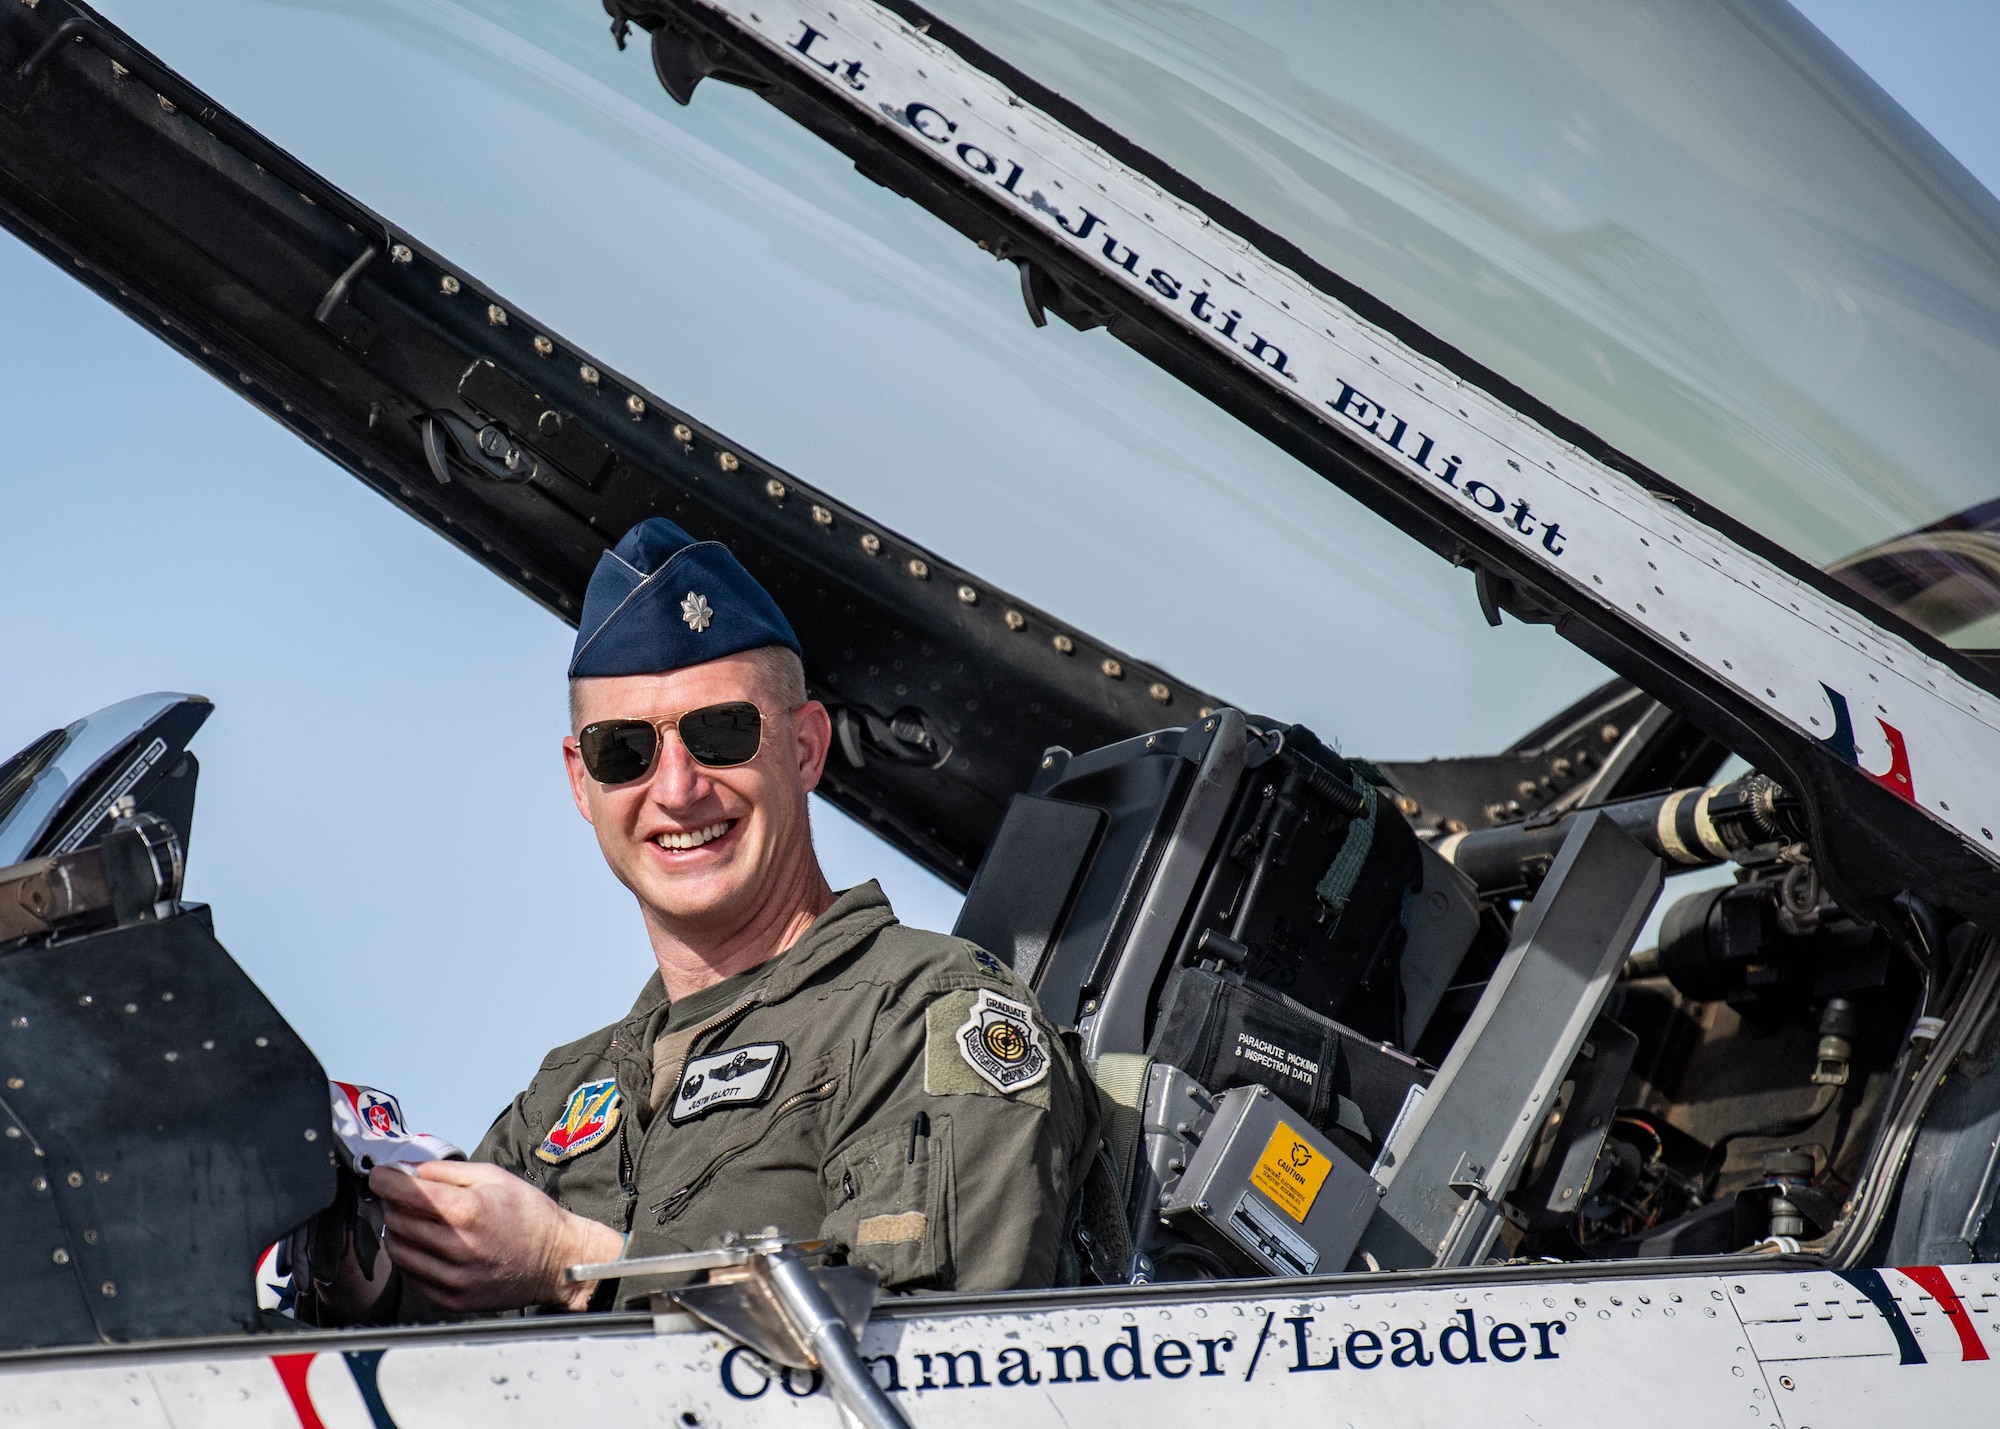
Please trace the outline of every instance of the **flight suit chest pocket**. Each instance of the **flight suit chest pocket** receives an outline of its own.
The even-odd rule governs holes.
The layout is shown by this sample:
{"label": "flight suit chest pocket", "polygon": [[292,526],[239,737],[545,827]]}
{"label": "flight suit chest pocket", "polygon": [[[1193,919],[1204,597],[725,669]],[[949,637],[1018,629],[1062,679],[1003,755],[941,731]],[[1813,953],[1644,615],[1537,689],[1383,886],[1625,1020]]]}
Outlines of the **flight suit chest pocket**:
{"label": "flight suit chest pocket", "polygon": [[758,1106],[720,1106],[684,1125],[674,1127],[665,1115],[656,1116],[648,1132],[646,1177],[650,1185],[674,1187],[661,1199],[648,1205],[661,1227],[681,1218],[720,1178],[746,1178],[744,1189],[760,1225],[784,1219],[785,1206],[758,1199],[775,1193],[769,1184],[755,1180],[758,1173],[786,1173],[800,1178],[793,1183],[809,1198],[811,1169],[823,1155],[824,1135],[818,1114],[837,1097],[852,1053],[845,1046],[786,1070],[784,1084]]}
{"label": "flight suit chest pocket", "polygon": [[830,1210],[825,1226],[828,1237],[848,1246],[850,1261],[875,1267],[886,1287],[911,1288],[949,1284],[953,1197],[952,1125],[948,1113],[920,1113],[909,1122],[882,1128],[849,1144],[828,1162],[824,1175]]}

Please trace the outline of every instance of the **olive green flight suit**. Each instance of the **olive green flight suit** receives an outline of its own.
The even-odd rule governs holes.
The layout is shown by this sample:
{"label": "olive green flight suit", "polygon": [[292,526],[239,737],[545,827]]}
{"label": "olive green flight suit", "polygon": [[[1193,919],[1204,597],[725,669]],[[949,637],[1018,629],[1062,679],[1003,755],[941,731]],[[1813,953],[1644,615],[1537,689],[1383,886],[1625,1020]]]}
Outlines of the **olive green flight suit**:
{"label": "olive green flight suit", "polygon": [[[685,1001],[700,1015],[673,1018],[657,973],[623,1021],[550,1053],[531,1084],[494,1123],[473,1156],[512,1169],[571,1211],[628,1233],[628,1257],[703,1248],[720,1233],[776,1227],[794,1238],[826,1238],[847,1247],[849,1260],[875,1266],[887,1288],[993,1290],[1051,1283],[1068,1210],[1098,1141],[1096,1092],[1025,986],[998,960],[962,940],[902,926],[873,882],[845,892],[793,947],[771,962]],[[615,1293],[620,1302],[663,1283],[626,1280]]]}

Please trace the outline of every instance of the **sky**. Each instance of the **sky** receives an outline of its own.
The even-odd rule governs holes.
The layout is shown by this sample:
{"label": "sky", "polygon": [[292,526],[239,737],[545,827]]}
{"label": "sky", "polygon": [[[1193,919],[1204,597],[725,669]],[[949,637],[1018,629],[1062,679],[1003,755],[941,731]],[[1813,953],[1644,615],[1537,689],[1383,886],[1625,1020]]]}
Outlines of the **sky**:
{"label": "sky", "polygon": [[[569,803],[559,753],[570,630],[416,525],[10,237],[0,235],[0,602],[9,613],[9,676],[0,683],[0,754],[91,710],[148,689],[208,694],[218,709],[193,746],[203,764],[187,896],[213,904],[219,936],[337,1076],[396,1091],[417,1124],[470,1146],[547,1050],[622,1014],[651,966],[637,914]],[[993,385],[1037,413],[1052,444],[1102,443],[1084,465],[1160,468],[1195,486],[1207,469],[1257,469],[1268,501],[1242,539],[1270,541],[1273,569],[1321,570],[1333,527],[1364,520],[1219,414],[1189,410],[1170,383],[1103,336],[1029,329],[989,264],[910,205],[835,179],[812,141],[730,97],[678,112],[652,94],[641,57],[616,58],[592,17],[582,60],[607,74],[603,147],[678,144],[673,194],[735,194],[723,216],[662,200],[644,224],[668,269],[693,276],[657,330],[636,334],[617,317],[642,297],[605,253],[561,265],[596,286],[546,287],[552,254],[477,205],[474,183],[446,184],[418,140],[436,130],[465,145],[509,115],[430,116],[403,136],[368,103],[313,125],[290,92],[351,83],[355,70],[245,63],[301,42],[343,44],[336,7],[232,0],[185,54],[156,37],[158,8],[132,0],[100,6],[231,107],[509,294],[723,430],[1009,588],[1249,705],[1306,714],[1354,750],[1401,757],[1496,748],[1602,675],[1543,631],[1484,632],[1466,581],[1393,543],[1342,546],[1340,600],[1371,601],[1357,663],[1421,638],[1447,653],[1405,706],[1324,691],[1320,672],[1234,665],[1198,619],[1177,635],[1072,547],[1022,553],[981,533],[981,514],[935,497],[926,467],[963,436],[910,419],[907,453],[843,445],[828,335],[865,316],[886,350],[955,305],[975,309],[939,341],[982,354]],[[1817,0],[1800,7],[1990,187],[2000,186],[2000,107],[1989,82],[2000,17],[1991,5],[1906,0],[1895,7]],[[948,929],[958,896],[823,804],[815,837],[836,887],[879,876],[907,922]],[[442,768],[413,732],[444,718],[457,731],[457,766]],[[401,142],[412,152],[358,181],[341,164]],[[736,330],[759,322],[787,336],[749,365]],[[761,188],[727,167],[731,144],[763,145]],[[391,54],[367,84],[412,92]],[[1077,524],[1147,518],[1103,509]],[[494,64],[534,64],[496,42]],[[995,438],[996,465],[1022,458]]]}

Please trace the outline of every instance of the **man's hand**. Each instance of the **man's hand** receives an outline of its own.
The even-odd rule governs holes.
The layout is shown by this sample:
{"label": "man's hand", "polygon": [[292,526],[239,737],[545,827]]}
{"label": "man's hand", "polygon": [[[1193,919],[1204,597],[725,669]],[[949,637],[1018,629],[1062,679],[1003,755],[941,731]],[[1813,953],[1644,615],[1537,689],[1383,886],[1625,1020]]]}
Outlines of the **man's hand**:
{"label": "man's hand", "polygon": [[380,1166],[370,1174],[370,1189],[385,1207],[389,1251],[396,1265],[436,1304],[456,1312],[509,1309],[552,1303],[577,1311],[586,1308],[596,1283],[566,1284],[562,1275],[568,1265],[616,1260],[623,1250],[623,1236],[608,1227],[564,1210],[546,1195],[504,1168],[477,1162],[441,1161],[420,1164],[411,1172]]}

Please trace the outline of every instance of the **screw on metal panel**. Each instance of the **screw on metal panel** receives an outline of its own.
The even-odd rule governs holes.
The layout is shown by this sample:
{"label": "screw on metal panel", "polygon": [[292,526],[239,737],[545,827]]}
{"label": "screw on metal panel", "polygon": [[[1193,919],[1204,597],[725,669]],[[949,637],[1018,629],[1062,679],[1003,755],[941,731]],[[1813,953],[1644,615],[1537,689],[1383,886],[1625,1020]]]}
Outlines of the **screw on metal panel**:
{"label": "screw on metal panel", "polygon": [[625,405],[629,413],[635,418],[643,417],[646,407],[644,400],[636,394],[630,394],[626,399]]}
{"label": "screw on metal panel", "polygon": [[597,386],[600,381],[600,372],[593,366],[587,363],[580,366],[579,373],[581,380],[588,385]]}
{"label": "screw on metal panel", "polygon": [[69,1263],[70,1258],[66,1249],[58,1248],[53,1253],[53,1262],[59,1265],[64,1265]]}
{"label": "screw on metal panel", "polygon": [[534,351],[540,356],[545,357],[552,356],[554,349],[554,344],[547,336],[537,335],[533,342]]}
{"label": "screw on metal panel", "polygon": [[174,999],[174,994],[170,991],[161,992],[160,999],[163,1002],[172,1002]]}
{"label": "screw on metal panel", "polygon": [[[129,70],[121,64],[115,61],[111,65],[111,69],[114,76],[121,79],[129,76]],[[28,0],[32,9],[33,0]]]}
{"label": "screw on metal panel", "polygon": [[872,533],[864,533],[860,539],[861,548],[871,556],[879,554],[882,544],[879,537]]}
{"label": "screw on metal panel", "polygon": [[68,1184],[73,1188],[80,1188],[83,1184],[84,1178],[80,1172],[72,1171],[65,1178]]}
{"label": "screw on metal panel", "polygon": [[260,1048],[269,1046],[268,1038],[260,1036],[255,1039],[255,1045]]}
{"label": "screw on metal panel", "polygon": [[1025,628],[1026,622],[1025,616],[1021,612],[1014,610],[1008,610],[1004,617],[1004,622],[1010,630],[1019,631]]}
{"label": "screw on metal panel", "polygon": [[1620,737],[1621,731],[1617,725],[1610,723],[1605,723],[1599,731],[1601,740],[1608,744],[1613,743]]}
{"label": "screw on metal panel", "polygon": [[101,1294],[107,1298],[115,1298],[117,1294],[117,1290],[115,1282],[107,1280],[101,1284],[100,1289]]}
{"label": "screw on metal panel", "polygon": [[440,287],[442,292],[448,295],[456,295],[460,290],[460,281],[454,276],[447,274],[440,279]]}
{"label": "screw on metal panel", "polygon": [[9,1089],[14,1090],[18,1090],[24,1087],[24,1079],[18,1076],[7,1078],[6,1084]]}
{"label": "screw on metal panel", "polygon": [[164,96],[158,96],[159,104],[162,110],[170,114],[177,112],[176,107],[171,101]]}
{"label": "screw on metal panel", "polygon": [[907,563],[908,573],[914,578],[921,580],[928,580],[930,572],[927,562],[919,558],[911,558]]}
{"label": "screw on metal panel", "polygon": [[684,444],[692,443],[694,435],[690,427],[684,423],[676,423],[671,430],[674,439]]}
{"label": "screw on metal panel", "polygon": [[124,1006],[123,1010],[128,1014],[132,1014],[136,1013],[138,1009],[137,1004],[128,1002]]}
{"label": "screw on metal panel", "polygon": [[785,499],[788,493],[785,484],[780,480],[774,478],[767,480],[765,487],[767,495],[774,500],[781,501]]}
{"label": "screw on metal panel", "polygon": [[[1203,706],[1197,710],[1197,716],[1205,720],[1212,716],[1213,712],[1213,707]],[[1212,724],[1206,727],[1213,729]]]}
{"label": "screw on metal panel", "polygon": [[5,1128],[5,1136],[9,1139],[18,1139],[21,1135],[19,1128],[11,1125]]}
{"label": "screw on metal panel", "polygon": [[44,1177],[37,1175],[31,1180],[31,1190],[37,1193],[42,1193],[47,1191],[47,1183]]}
{"label": "screw on metal panel", "polygon": [[94,1173],[94,1179],[100,1184],[107,1184],[111,1178],[110,1172],[103,1170],[99,1170]]}
{"label": "screw on metal panel", "polygon": [[409,264],[413,259],[413,251],[406,245],[399,242],[391,245],[390,256],[392,262],[398,264]]}
{"label": "screw on metal panel", "polygon": [[202,1046],[203,1050],[213,1050],[215,1046],[215,1042],[211,1039],[203,1041]]}
{"label": "screw on metal panel", "polygon": [[83,1238],[86,1243],[94,1245],[98,1243],[99,1239],[99,1233],[94,1229],[86,1229],[83,1233]]}
{"label": "screw on metal panel", "polygon": [[834,515],[828,508],[817,504],[812,507],[812,520],[821,527],[831,527],[834,522]]}
{"label": "screw on metal panel", "polygon": [[1055,761],[1052,755],[1044,758],[1041,767],[1045,769],[1054,767]]}
{"label": "screw on metal panel", "polygon": [[1122,679],[1124,674],[1121,662],[1114,659],[1106,658],[1101,661],[1100,667],[1104,675],[1113,679]]}
{"label": "screw on metal panel", "polygon": [[1149,696],[1156,702],[1164,704],[1171,702],[1172,694],[1170,687],[1160,682],[1152,682],[1148,688]]}
{"label": "screw on metal panel", "polygon": [[489,304],[487,308],[488,323],[495,326],[506,326],[508,322],[508,316],[504,309],[495,304]]}
{"label": "screw on metal panel", "polygon": [[169,1051],[164,1054],[164,1060],[170,1063],[178,1061],[180,1054],[176,1051]]}
{"label": "screw on metal panel", "polygon": [[735,472],[741,467],[740,459],[733,453],[726,451],[721,451],[717,458],[720,469],[725,472]]}
{"label": "screw on metal panel", "polygon": [[309,1143],[317,1140],[317,1132],[313,1129],[307,1129],[304,1133],[304,1137]]}
{"label": "screw on metal panel", "polygon": [[960,602],[968,606],[977,604],[979,597],[978,591],[970,585],[959,585],[957,595]]}
{"label": "screw on metal panel", "polygon": [[1396,801],[1398,809],[1406,818],[1414,818],[1420,811],[1420,806],[1417,800],[1406,795],[1398,795]]}
{"label": "screw on metal panel", "polygon": [[1057,634],[1052,639],[1053,648],[1058,652],[1066,655],[1072,653],[1074,649],[1074,642],[1069,636],[1062,634]]}

